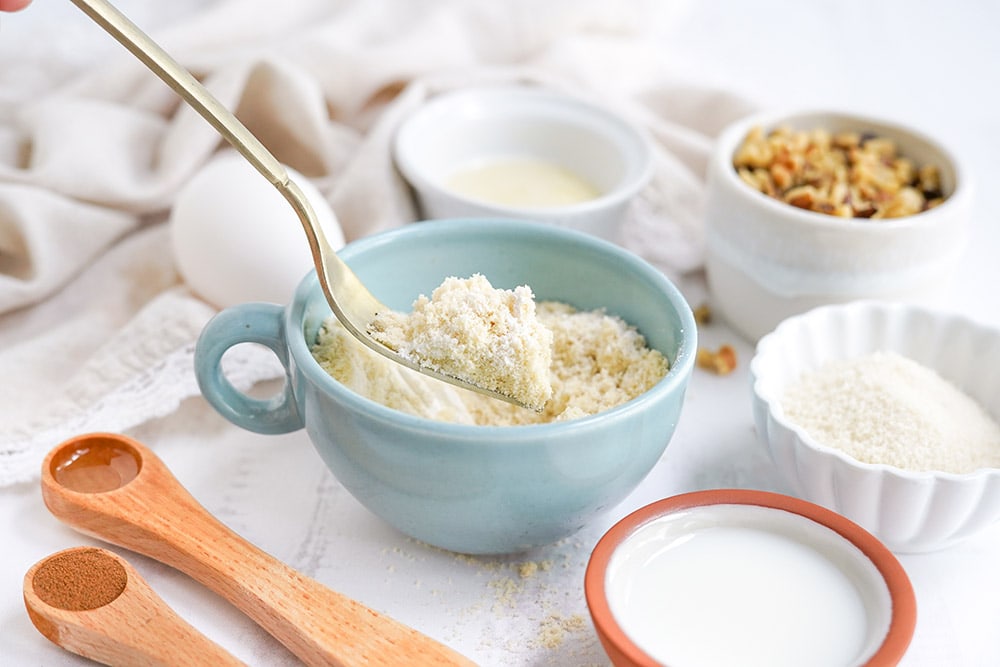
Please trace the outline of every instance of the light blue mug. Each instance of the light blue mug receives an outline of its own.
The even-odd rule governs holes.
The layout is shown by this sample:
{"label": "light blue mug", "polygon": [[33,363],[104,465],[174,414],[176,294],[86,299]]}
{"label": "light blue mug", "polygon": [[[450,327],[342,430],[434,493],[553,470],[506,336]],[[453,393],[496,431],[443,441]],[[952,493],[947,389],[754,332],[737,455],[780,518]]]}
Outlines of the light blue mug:
{"label": "light blue mug", "polygon": [[[578,232],[537,223],[480,219],[435,221],[410,225],[350,243],[339,253],[375,295],[391,308],[408,312],[415,297],[429,293],[447,277],[482,273],[498,288],[529,284],[539,300],[558,300],[585,310],[603,308],[632,324],[670,361],[671,369],[659,383],[636,399],[596,415],[557,423],[505,427],[460,425],[420,418],[383,406],[352,391],[329,376],[311,356],[310,346],[330,310],[313,272],[305,277],[288,307],[253,302],[224,310],[207,324],[198,341],[195,358],[196,373],[203,396],[228,420],[253,432],[275,434],[305,427],[320,456],[342,485],[371,511],[407,535],[441,548],[469,554],[514,553],[561,540],[625,498],[658,462],[675,429],[694,362],[697,337],[692,312],[676,287],[648,263],[615,245]],[[269,399],[255,399],[234,389],[219,366],[226,349],[248,341],[270,347],[287,370],[284,390]]]}

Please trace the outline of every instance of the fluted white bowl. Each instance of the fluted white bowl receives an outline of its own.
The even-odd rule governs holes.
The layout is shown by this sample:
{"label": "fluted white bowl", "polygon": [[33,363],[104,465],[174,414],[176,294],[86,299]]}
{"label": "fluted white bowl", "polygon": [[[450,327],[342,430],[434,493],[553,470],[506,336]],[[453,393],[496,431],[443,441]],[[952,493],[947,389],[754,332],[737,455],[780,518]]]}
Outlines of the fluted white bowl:
{"label": "fluted white bowl", "polygon": [[925,552],[947,547],[1000,522],[1000,468],[986,468],[962,474],[933,471],[911,471],[888,465],[864,463],[842,451],[820,444],[785,415],[780,402],[786,387],[802,375],[832,360],[856,358],[881,350],[895,352],[933,370],[975,400],[995,419],[1000,419],[1000,331],[962,317],[918,306],[870,301],[858,301],[845,304],[819,307],[801,315],[789,317],[759,341],[750,366],[754,418],[759,439],[767,446],[776,469],[798,496],[841,513],[870,531],[895,552]]}

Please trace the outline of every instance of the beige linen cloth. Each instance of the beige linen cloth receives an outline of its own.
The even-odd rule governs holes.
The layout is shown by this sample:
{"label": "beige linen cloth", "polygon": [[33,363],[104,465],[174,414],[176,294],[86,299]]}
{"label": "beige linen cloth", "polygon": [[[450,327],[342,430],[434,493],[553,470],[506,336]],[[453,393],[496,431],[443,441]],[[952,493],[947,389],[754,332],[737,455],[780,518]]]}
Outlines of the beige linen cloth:
{"label": "beige linen cloth", "polygon": [[[91,430],[123,431],[174,411],[182,400],[198,393],[191,364],[195,339],[216,309],[191,292],[178,277],[170,250],[169,211],[174,195],[220,147],[220,137],[169,89],[81,13],[60,12],[59,19],[73,26],[47,46],[16,32],[23,23],[11,17],[0,29],[0,436],[0,486],[33,479],[44,454],[63,438]],[[665,75],[662,29],[684,5],[663,2],[303,0],[218,0],[164,4],[153,36],[198,77],[284,162],[309,178],[331,203],[348,240],[414,221],[418,214],[390,159],[391,136],[402,118],[434,94],[475,83],[522,81],[560,90],[608,107],[645,129],[655,144],[655,176],[627,216],[623,243],[674,277],[698,269],[701,263],[700,215],[703,171],[712,137],[726,122],[749,111],[749,105],[724,93],[686,85]],[[281,373],[269,355],[252,350],[235,351],[228,363],[231,379],[241,388]],[[86,44],[98,43],[97,33],[109,41],[99,60],[73,50],[73,36],[87,34]],[[123,0],[118,6],[140,23],[158,9],[147,3]]]}

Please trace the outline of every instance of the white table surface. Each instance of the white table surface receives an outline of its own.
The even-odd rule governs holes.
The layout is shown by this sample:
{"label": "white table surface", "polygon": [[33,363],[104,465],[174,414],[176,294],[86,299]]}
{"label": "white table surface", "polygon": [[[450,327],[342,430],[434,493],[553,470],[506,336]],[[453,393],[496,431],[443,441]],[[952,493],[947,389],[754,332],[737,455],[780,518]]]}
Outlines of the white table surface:
{"label": "white table surface", "polygon": [[[423,631],[485,665],[599,665],[607,663],[589,621],[582,591],[583,572],[593,544],[614,521],[644,504],[675,493],[704,488],[730,486],[783,490],[753,432],[747,375],[752,346],[718,323],[701,330],[704,345],[736,344],[740,368],[728,377],[694,374],[678,429],[661,462],[631,496],[578,534],[550,547],[507,558],[463,558],[427,547],[402,536],[361,507],[326,471],[304,432],[272,437],[258,436],[229,425],[199,398],[189,399],[175,414],[142,427],[135,436],[150,443],[197,499],[232,528],[273,555],[332,587]],[[928,129],[959,152],[978,184],[973,235],[950,308],[1000,327],[1000,205],[992,184],[999,182],[1000,53],[995,31],[1000,22],[1000,6],[995,3],[831,2],[730,1],[681,5],[661,34],[674,75],[730,88],[766,107],[840,106],[894,118]],[[899,557],[915,586],[919,611],[916,633],[903,665],[1000,665],[1000,530],[998,526],[943,552]],[[89,664],[44,640],[29,623],[21,599],[22,575],[34,562],[57,550],[80,544],[99,544],[60,524],[46,512],[35,484],[0,489],[0,665],[58,665]],[[180,573],[121,550],[171,606],[236,656],[254,665],[295,665],[295,658],[233,608]],[[693,304],[705,297],[700,275],[681,284]],[[521,577],[518,566],[526,561],[547,565],[531,577]]]}

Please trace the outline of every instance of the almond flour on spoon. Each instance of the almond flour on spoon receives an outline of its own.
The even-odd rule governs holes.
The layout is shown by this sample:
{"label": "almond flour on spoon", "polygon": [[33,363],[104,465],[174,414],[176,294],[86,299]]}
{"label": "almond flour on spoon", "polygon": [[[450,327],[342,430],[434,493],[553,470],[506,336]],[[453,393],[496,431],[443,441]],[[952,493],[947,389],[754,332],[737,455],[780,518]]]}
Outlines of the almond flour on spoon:
{"label": "almond flour on spoon", "polygon": [[449,277],[427,297],[422,294],[414,303],[410,314],[391,311],[379,314],[368,327],[372,337],[397,352],[403,357],[418,364],[513,398],[539,412],[553,395],[549,370],[552,359],[553,333],[537,319],[533,293],[528,286],[519,286],[512,290],[497,289],[480,273],[466,279]]}

